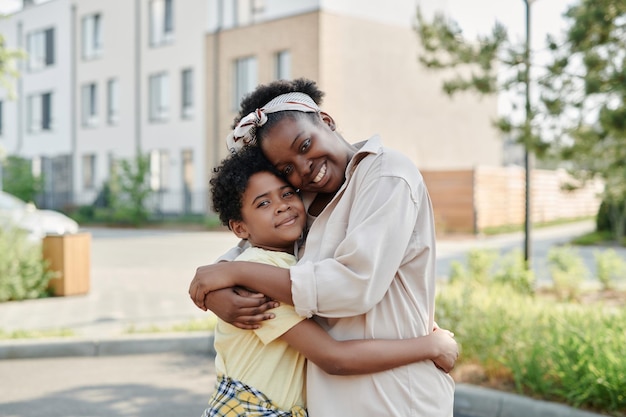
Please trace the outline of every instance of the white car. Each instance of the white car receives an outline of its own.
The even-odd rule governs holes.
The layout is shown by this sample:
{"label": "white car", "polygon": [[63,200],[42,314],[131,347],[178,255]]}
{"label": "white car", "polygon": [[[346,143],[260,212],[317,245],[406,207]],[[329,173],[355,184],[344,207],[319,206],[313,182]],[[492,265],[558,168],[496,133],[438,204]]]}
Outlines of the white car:
{"label": "white car", "polygon": [[35,241],[40,241],[47,235],[59,235],[75,233],[79,231],[79,226],[77,222],[63,214],[59,212],[51,210],[43,210],[37,209],[35,205],[31,203],[27,203],[12,195],[0,190],[0,227],[5,228],[13,226],[26,231],[30,240]]}

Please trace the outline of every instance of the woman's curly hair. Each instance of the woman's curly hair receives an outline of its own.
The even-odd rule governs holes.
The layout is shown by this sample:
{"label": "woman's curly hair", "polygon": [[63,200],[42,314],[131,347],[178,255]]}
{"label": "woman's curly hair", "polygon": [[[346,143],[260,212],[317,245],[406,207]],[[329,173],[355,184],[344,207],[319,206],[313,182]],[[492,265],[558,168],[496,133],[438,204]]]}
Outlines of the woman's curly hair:
{"label": "woman's curly hair", "polygon": [[[325,93],[320,90],[315,81],[303,78],[291,80],[279,80],[266,84],[257,86],[255,90],[248,94],[242,99],[239,112],[233,122],[232,128],[234,129],[242,118],[249,114],[257,109],[261,108],[277,96],[293,92],[300,92],[306,94],[311,97],[316,104],[320,106]],[[321,122],[316,113],[306,113],[295,111],[283,111],[275,113],[268,114],[268,120],[265,125],[257,129],[256,133],[259,143],[263,137],[263,133],[269,130],[279,121],[286,117],[293,119],[304,117],[308,117],[315,123]]]}
{"label": "woman's curly hair", "polygon": [[283,179],[281,174],[263,155],[259,147],[255,146],[249,146],[223,160],[219,167],[214,168],[214,172],[210,181],[213,210],[218,214],[222,224],[229,227],[229,220],[241,221],[242,196],[246,189],[251,176],[259,172],[269,172]]}

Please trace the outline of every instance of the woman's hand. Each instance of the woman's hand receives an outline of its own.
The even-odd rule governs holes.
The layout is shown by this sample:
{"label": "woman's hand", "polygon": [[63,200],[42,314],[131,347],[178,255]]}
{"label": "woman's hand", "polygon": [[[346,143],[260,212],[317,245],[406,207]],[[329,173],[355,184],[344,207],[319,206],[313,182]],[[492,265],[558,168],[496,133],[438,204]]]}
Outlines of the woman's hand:
{"label": "woman's hand", "polygon": [[204,305],[221,319],[234,326],[243,329],[255,329],[260,327],[260,323],[265,320],[274,318],[274,314],[266,310],[277,307],[279,303],[259,293],[252,292],[241,287],[233,287],[209,292],[205,297],[204,301]]}
{"label": "woman's hand", "polygon": [[447,330],[436,327],[433,332],[426,337],[430,337],[436,352],[432,359],[436,366],[438,368],[447,373],[449,373],[454,367],[459,355],[459,349],[453,333]]}

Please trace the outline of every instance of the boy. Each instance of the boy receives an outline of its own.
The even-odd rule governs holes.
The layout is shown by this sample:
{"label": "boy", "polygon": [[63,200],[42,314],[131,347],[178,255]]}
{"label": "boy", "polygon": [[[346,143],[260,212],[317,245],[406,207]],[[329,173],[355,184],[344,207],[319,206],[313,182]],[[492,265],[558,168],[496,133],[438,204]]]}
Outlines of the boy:
{"label": "boy", "polygon": [[[243,330],[219,320],[215,332],[217,387],[203,416],[232,416],[264,412],[266,416],[306,416],[305,403],[305,359],[311,360],[327,372],[336,375],[348,375],[373,373],[424,360],[432,360],[445,371],[451,370],[458,355],[457,345],[449,332],[441,329],[423,337],[403,340],[358,340],[336,341],[313,320],[309,320],[299,317],[292,306],[283,304],[273,310],[275,318],[265,322],[256,330]],[[242,261],[262,262],[286,268],[296,264],[295,245],[302,237],[307,218],[303,203],[297,193],[282,177],[256,146],[251,146],[225,159],[210,181],[213,207],[223,224],[251,246],[236,259]]]}

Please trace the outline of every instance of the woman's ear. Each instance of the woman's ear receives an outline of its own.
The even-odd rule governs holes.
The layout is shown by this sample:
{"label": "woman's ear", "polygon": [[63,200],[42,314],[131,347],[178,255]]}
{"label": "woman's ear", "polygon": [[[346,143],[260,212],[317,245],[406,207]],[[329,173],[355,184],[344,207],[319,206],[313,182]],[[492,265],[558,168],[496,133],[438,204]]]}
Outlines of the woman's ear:
{"label": "woman's ear", "polygon": [[335,131],[336,127],[336,125],[333,118],[328,114],[322,111],[320,113],[321,120],[328,125],[332,131]]}
{"label": "woman's ear", "polygon": [[236,236],[242,239],[247,240],[249,236],[246,225],[244,221],[230,220],[229,221],[229,226]]}

